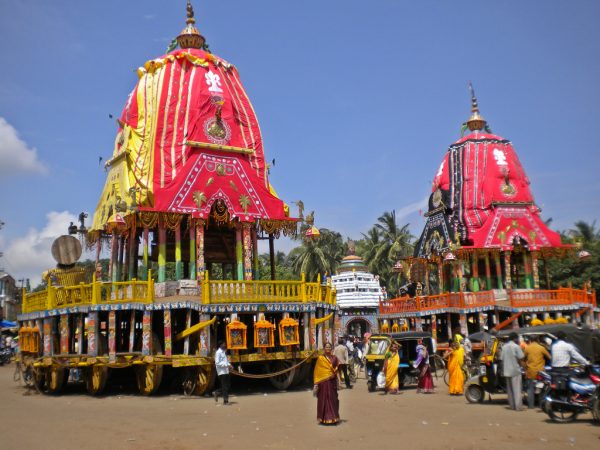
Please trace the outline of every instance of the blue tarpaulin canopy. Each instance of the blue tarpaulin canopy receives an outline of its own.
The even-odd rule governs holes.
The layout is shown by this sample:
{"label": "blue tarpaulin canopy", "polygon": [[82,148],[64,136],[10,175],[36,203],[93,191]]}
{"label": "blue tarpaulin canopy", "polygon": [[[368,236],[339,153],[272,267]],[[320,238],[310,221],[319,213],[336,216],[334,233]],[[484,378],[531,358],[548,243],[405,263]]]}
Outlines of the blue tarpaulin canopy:
{"label": "blue tarpaulin canopy", "polygon": [[0,328],[13,328],[17,327],[17,324],[14,322],[9,321],[5,320],[1,320],[3,321],[0,321]]}

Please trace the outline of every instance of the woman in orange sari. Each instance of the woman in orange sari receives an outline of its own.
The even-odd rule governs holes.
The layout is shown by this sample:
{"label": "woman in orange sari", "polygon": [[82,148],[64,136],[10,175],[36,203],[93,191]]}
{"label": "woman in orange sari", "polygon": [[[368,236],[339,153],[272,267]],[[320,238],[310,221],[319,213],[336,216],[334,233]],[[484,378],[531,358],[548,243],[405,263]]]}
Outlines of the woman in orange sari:
{"label": "woman in orange sari", "polygon": [[462,368],[464,364],[464,348],[457,342],[452,342],[450,351],[448,355],[449,390],[449,395],[462,395],[464,391],[464,376]]}
{"label": "woman in orange sari", "polygon": [[337,378],[338,360],[332,353],[332,344],[326,343],[324,349],[324,354],[319,356],[317,359],[313,374],[314,384],[313,392],[317,397],[317,417],[319,424],[326,425],[333,425],[339,423],[340,419],[339,414],[339,406]]}
{"label": "woman in orange sari", "polygon": [[384,364],[383,369],[386,379],[385,388],[386,393],[394,394],[398,394],[399,385],[398,370],[400,359],[398,352],[399,346],[396,342],[391,343],[390,351],[386,355]]}

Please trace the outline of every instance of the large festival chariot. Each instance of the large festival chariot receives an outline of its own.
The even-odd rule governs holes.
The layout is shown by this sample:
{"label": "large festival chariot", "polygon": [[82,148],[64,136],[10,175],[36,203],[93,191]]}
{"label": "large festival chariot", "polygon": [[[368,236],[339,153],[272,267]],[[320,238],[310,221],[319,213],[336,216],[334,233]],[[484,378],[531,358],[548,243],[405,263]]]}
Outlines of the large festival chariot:
{"label": "large festival chariot", "polygon": [[[56,241],[52,251],[59,265],[45,274],[47,289],[25,294],[19,322],[21,343],[20,362],[30,371],[39,390],[57,394],[69,379],[81,376],[90,395],[102,393],[114,369],[134,369],[139,392],[147,396],[157,391],[165,372],[181,380],[185,392],[202,394],[211,389],[215,379],[213,355],[218,341],[226,340],[236,372],[248,377],[267,377],[276,388],[285,389],[306,379],[317,350],[334,335],[335,292],[328,283],[275,280],[274,240],[281,235],[295,235],[300,219],[291,217],[288,206],[279,198],[269,182],[259,124],[235,66],[209,52],[203,36],[196,30],[193,9],[188,1],[186,26],[177,39],[179,48],[150,61],[138,70],[139,80],[120,115],[112,159],[106,163],[107,179],[90,228],[83,233],[87,247],[96,251],[96,271],[92,274],[75,264],[83,251],[77,238],[65,235]],[[271,276],[260,280],[259,240],[269,243]],[[103,248],[108,248],[110,260],[107,273],[99,262]],[[308,234],[319,235],[309,219]]]}

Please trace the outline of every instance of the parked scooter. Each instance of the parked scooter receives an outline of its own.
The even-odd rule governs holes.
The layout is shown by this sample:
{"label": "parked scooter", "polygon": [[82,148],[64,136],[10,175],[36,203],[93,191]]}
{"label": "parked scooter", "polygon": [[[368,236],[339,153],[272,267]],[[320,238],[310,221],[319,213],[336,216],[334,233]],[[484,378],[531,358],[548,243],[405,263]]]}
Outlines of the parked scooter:
{"label": "parked scooter", "polygon": [[576,367],[567,373],[561,374],[553,373],[549,392],[545,399],[546,403],[545,407],[545,411],[553,421],[560,423],[566,423],[574,421],[578,415],[587,411],[591,411],[596,404],[600,385],[600,366],[588,366],[584,367]]}
{"label": "parked scooter", "polygon": [[6,364],[10,363],[12,357],[12,353],[11,349],[7,348],[3,348],[1,349],[0,350],[0,366]]}

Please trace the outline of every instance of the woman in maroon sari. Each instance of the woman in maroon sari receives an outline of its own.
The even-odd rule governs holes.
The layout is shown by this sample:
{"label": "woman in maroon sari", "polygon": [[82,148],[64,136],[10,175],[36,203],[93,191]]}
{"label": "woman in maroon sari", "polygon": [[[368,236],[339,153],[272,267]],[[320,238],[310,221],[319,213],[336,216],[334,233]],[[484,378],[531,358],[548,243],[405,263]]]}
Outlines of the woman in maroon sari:
{"label": "woman in maroon sari", "polygon": [[413,366],[419,370],[417,393],[434,393],[434,385],[430,366],[428,350],[421,340],[418,341],[417,351],[418,355],[416,360],[414,361]]}
{"label": "woman in maroon sari", "polygon": [[318,357],[316,363],[313,376],[314,380],[314,386],[313,391],[317,397],[317,418],[320,424],[327,425],[336,424],[340,422],[339,413],[339,406],[337,378],[338,360],[332,353],[332,347],[330,343],[326,343],[324,350],[324,354]]}

